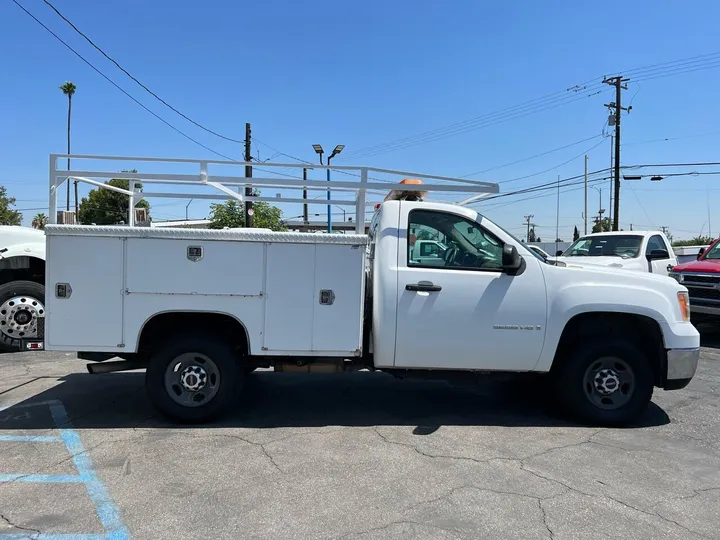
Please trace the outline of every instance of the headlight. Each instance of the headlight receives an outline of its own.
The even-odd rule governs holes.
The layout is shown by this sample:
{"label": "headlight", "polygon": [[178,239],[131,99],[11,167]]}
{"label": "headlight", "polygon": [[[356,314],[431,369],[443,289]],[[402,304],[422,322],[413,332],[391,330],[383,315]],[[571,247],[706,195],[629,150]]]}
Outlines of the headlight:
{"label": "headlight", "polygon": [[682,291],[677,293],[677,298],[683,322],[690,322],[690,307],[689,296],[688,292]]}
{"label": "headlight", "polygon": [[679,273],[674,272],[670,272],[669,274],[668,272],[668,276],[674,279],[679,283],[682,283],[683,281],[683,275]]}

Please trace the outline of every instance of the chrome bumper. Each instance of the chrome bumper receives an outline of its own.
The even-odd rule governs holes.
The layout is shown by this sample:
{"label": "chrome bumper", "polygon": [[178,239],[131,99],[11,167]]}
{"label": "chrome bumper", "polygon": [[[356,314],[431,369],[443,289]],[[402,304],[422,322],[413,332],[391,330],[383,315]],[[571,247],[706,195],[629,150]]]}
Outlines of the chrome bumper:
{"label": "chrome bumper", "polygon": [[667,369],[666,378],[668,381],[673,380],[690,380],[695,374],[699,362],[700,352],[699,348],[691,349],[671,349],[667,351]]}

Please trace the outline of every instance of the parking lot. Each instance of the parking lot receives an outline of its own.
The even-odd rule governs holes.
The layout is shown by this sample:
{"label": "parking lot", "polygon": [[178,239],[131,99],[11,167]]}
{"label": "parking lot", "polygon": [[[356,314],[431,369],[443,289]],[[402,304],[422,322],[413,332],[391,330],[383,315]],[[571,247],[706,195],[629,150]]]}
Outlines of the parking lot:
{"label": "parking lot", "polygon": [[697,377],[686,390],[657,393],[640,426],[626,429],[602,429],[577,426],[549,415],[540,398],[544,389],[518,383],[455,388],[442,383],[396,380],[383,374],[295,375],[258,372],[252,375],[236,412],[217,424],[202,427],[172,426],[156,416],[144,393],[142,372],[90,375],[75,355],[58,353],[24,353],[0,356],[0,488],[0,537],[61,539],[130,538],[375,539],[388,538],[469,539],[720,538],[720,351],[707,342]]}

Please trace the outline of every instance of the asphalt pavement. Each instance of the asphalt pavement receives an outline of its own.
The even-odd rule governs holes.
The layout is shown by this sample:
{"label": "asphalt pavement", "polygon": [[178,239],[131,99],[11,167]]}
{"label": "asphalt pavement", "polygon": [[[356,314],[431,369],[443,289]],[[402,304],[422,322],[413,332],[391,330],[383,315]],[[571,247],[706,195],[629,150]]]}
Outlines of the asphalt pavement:
{"label": "asphalt pavement", "polygon": [[0,518],[0,539],[35,538],[54,540],[210,538],[217,539],[495,539],[683,539],[720,538],[720,351],[710,341],[704,349],[698,374],[687,389],[671,392],[656,390],[653,403],[638,426],[624,429],[602,429],[579,426],[549,414],[540,398],[545,388],[503,383],[460,388],[437,382],[396,380],[384,374],[298,375],[255,372],[236,411],[214,425],[172,426],[158,417],[146,397],[141,372],[89,375],[72,353],[25,353],[0,355]]}

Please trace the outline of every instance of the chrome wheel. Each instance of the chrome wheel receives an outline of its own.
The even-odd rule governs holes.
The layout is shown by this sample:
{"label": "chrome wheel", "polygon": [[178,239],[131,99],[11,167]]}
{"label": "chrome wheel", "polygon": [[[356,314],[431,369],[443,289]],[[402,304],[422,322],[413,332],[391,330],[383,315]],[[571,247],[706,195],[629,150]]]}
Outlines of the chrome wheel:
{"label": "chrome wheel", "polygon": [[585,372],[583,383],[586,397],[595,406],[601,409],[610,410],[617,409],[625,405],[631,399],[636,388],[636,382],[635,375],[631,367],[623,359],[612,357],[603,357],[592,363]]}
{"label": "chrome wheel", "polygon": [[185,407],[198,407],[209,403],[217,394],[220,384],[220,373],[218,367],[208,356],[198,353],[185,353],[175,358],[168,366],[165,371],[165,388],[169,396],[177,403]]}
{"label": "chrome wheel", "polygon": [[38,337],[38,318],[45,317],[45,309],[43,303],[36,299],[30,296],[15,296],[8,299],[0,305],[0,332],[11,339],[29,339]]}

